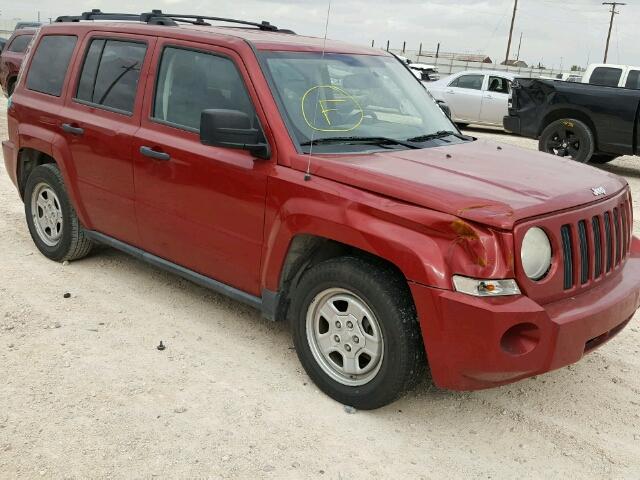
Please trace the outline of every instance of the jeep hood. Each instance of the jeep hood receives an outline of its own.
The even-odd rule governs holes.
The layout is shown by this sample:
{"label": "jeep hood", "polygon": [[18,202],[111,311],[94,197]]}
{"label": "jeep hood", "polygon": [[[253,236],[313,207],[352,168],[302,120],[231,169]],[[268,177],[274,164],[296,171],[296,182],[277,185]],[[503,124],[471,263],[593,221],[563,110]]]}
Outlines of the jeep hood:
{"label": "jeep hood", "polygon": [[[511,229],[519,220],[588,204],[609,197],[627,186],[626,181],[616,175],[577,162],[530,150],[480,140],[458,144],[415,150],[384,151],[357,155],[314,155],[311,161],[313,174],[372,192],[501,229]],[[592,190],[598,187],[605,188],[606,195],[596,196]]]}

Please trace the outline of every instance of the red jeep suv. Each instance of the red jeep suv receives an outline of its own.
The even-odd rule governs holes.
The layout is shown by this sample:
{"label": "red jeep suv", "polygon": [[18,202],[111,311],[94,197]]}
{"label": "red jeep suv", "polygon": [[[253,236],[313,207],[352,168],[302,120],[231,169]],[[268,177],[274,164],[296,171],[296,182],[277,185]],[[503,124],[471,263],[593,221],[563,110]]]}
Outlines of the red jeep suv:
{"label": "red jeep suv", "polygon": [[30,44],[32,39],[36,32],[31,29],[19,29],[14,32],[7,42],[0,56],[0,85],[4,93],[8,98],[12,94],[22,61],[26,51]]}
{"label": "red jeep suv", "polygon": [[40,28],[8,106],[9,139],[2,143],[7,171],[24,201],[27,225],[39,250],[52,261],[76,260],[88,254],[94,244],[106,244],[257,308],[269,319],[289,321],[300,362],[317,385],[335,400],[367,410],[391,403],[420,379],[428,363],[435,385],[457,391],[497,386],[568,365],[616,335],[629,322],[640,303],[640,240],[633,236],[632,204],[628,184],[620,177],[545,154],[476,140],[460,134],[404,64],[383,51],[297,35],[269,24],[154,11],[143,15],[111,14],[93,11]]}

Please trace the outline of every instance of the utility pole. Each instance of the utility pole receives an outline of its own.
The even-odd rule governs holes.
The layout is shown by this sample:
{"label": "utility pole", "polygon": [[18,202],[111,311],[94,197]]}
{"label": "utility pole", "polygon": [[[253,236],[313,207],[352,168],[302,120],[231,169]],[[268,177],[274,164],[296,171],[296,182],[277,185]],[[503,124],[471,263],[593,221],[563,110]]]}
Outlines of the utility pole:
{"label": "utility pole", "polygon": [[604,57],[604,62],[602,63],[607,63],[609,49],[610,41],[612,30],[615,15],[619,13],[616,9],[617,6],[623,6],[627,3],[613,2],[603,2],[602,5],[611,5],[611,16],[609,29],[607,39],[605,52]]}
{"label": "utility pole", "polygon": [[511,22],[510,30],[507,49],[506,54],[505,63],[508,63],[509,59],[510,52],[514,27],[517,10],[518,2],[518,0],[515,0],[512,19]]}
{"label": "utility pole", "polygon": [[519,61],[520,57],[521,46],[522,42],[523,33],[521,32],[518,48],[518,50],[516,60]]}

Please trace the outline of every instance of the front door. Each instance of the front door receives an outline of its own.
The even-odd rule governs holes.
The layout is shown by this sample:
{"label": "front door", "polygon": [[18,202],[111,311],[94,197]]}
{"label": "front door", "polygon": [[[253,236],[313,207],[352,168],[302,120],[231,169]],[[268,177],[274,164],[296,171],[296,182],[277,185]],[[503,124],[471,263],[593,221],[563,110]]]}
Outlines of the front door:
{"label": "front door", "polygon": [[203,145],[199,140],[200,115],[204,109],[224,109],[239,110],[248,114],[259,128],[254,104],[247,88],[247,72],[238,68],[242,63],[234,52],[219,48],[179,41],[159,40],[154,60],[158,70],[155,82],[146,88],[143,120],[134,140],[136,203],[137,216],[144,249],[155,255],[254,295],[259,296],[259,277],[265,208],[267,174],[272,168],[271,161],[255,158],[249,151]]}
{"label": "front door", "polygon": [[479,122],[483,94],[482,89],[485,76],[481,74],[466,74],[460,76],[451,83],[445,90],[444,97],[452,112],[452,116],[455,121],[468,123]]}

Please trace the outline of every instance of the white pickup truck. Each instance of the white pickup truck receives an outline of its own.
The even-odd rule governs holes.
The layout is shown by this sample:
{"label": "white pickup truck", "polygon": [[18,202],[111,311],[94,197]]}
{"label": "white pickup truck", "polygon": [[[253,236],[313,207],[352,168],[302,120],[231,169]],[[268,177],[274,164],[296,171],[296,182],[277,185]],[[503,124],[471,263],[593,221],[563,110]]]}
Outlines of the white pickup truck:
{"label": "white pickup truck", "polygon": [[625,65],[601,64],[590,64],[582,77],[582,83],[584,83],[601,86],[617,87],[621,87],[633,89],[640,89],[640,67]]}

